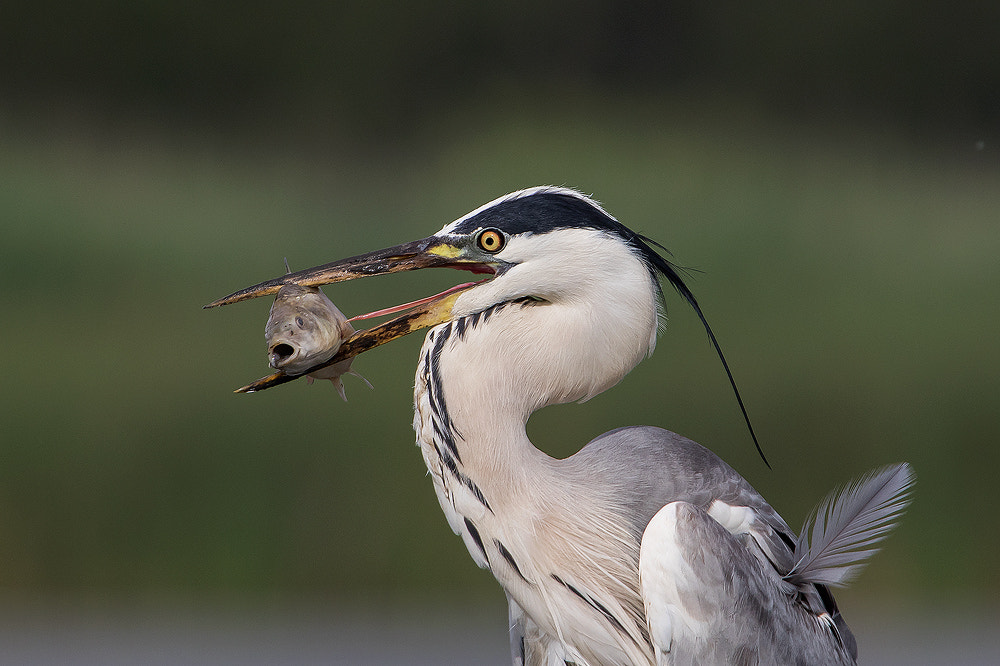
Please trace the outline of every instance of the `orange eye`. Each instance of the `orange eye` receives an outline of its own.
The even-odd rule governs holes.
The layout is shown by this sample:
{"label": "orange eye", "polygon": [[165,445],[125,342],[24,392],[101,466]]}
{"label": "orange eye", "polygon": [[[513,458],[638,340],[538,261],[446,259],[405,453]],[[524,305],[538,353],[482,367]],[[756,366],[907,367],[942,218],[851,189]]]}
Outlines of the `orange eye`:
{"label": "orange eye", "polygon": [[493,229],[486,229],[480,233],[477,239],[477,244],[480,249],[489,253],[496,253],[502,250],[505,244],[505,239],[503,235],[499,230]]}

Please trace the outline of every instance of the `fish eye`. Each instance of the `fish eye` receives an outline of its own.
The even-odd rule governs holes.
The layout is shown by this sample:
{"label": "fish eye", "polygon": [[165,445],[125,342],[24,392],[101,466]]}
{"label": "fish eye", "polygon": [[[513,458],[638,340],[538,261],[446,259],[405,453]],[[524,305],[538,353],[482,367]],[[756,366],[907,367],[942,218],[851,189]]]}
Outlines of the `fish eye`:
{"label": "fish eye", "polygon": [[482,250],[489,253],[494,254],[502,250],[505,245],[506,240],[502,232],[496,229],[490,228],[480,232],[476,240],[477,247]]}

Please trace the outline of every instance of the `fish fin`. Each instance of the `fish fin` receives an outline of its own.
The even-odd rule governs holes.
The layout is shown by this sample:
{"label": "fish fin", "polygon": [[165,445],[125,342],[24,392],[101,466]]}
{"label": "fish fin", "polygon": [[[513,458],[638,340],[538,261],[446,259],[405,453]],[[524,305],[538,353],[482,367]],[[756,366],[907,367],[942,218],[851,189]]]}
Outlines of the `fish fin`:
{"label": "fish fin", "polygon": [[289,266],[289,265],[287,257],[284,258],[284,263],[286,270],[286,274],[290,274],[292,272]]}
{"label": "fish fin", "polygon": [[306,375],[307,385],[312,385],[314,381],[314,378],[310,376]]}
{"label": "fish fin", "polygon": [[342,381],[339,376],[334,378],[330,378],[331,382],[338,392],[343,401],[347,402],[347,398],[345,388]]}
{"label": "fish fin", "polygon": [[352,375],[358,378],[364,382],[369,388],[369,389],[374,390],[373,386],[367,379],[357,372],[353,370],[349,370],[346,374]]}

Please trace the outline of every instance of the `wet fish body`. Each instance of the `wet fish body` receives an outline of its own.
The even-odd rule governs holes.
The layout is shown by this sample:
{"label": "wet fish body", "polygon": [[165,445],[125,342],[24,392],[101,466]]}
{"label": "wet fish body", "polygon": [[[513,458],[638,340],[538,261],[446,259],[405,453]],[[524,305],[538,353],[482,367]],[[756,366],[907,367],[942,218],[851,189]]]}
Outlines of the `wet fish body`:
{"label": "wet fish body", "polygon": [[[329,360],[336,354],[342,343],[355,334],[355,329],[343,314],[318,287],[290,284],[282,287],[277,294],[271,307],[265,331],[270,366],[289,375],[301,375],[317,365]],[[352,374],[369,383],[350,368],[353,358],[341,362],[320,369],[307,375],[310,384],[315,379],[329,379],[346,402],[346,395],[341,378],[343,374]]]}

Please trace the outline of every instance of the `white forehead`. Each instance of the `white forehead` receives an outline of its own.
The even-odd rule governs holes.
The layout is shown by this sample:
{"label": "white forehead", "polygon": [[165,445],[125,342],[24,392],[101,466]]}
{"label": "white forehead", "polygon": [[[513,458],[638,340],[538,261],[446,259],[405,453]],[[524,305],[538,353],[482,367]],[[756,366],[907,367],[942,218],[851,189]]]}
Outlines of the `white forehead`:
{"label": "white forehead", "polygon": [[507,202],[540,194],[554,194],[571,196],[586,202],[598,209],[606,215],[610,216],[596,200],[576,190],[564,187],[548,186],[536,186],[509,193],[483,205],[450,223],[445,225],[436,235],[440,236],[450,234],[460,225],[469,219],[493,207]]}

